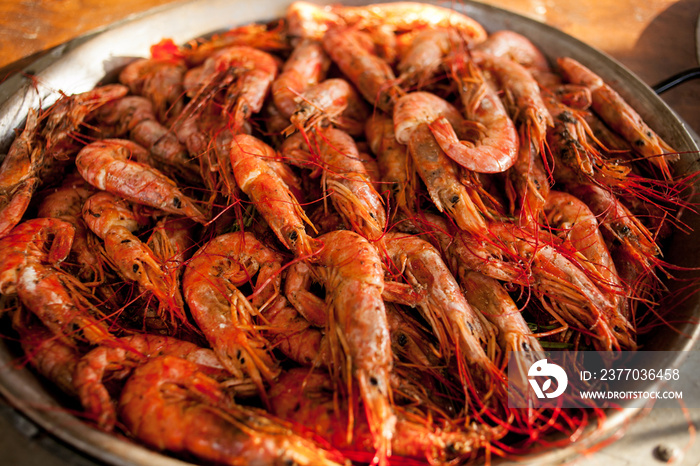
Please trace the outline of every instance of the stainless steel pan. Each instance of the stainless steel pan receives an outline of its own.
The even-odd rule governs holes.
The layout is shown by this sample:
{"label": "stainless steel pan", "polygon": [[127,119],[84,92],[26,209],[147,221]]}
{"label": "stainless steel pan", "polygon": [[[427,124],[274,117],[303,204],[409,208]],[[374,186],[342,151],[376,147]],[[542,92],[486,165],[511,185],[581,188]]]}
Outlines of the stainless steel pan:
{"label": "stainless steel pan", "polygon": [[[74,41],[35,63],[30,69],[38,78],[39,86],[20,76],[13,77],[0,86],[0,153],[6,151],[13,137],[13,130],[22,124],[30,107],[47,106],[58,98],[60,90],[68,94],[85,91],[99,83],[113,79],[118,69],[135,57],[148,56],[150,45],[167,36],[179,43],[236,25],[273,19],[284,14],[288,0],[270,0],[262,2],[248,2],[240,0],[205,0],[178,4],[117,25],[89,38]],[[465,2],[455,7],[479,21],[490,31],[509,29],[525,34],[551,58],[563,55],[573,57],[598,73],[627,99],[654,129],[683,154],[682,159],[676,166],[679,174],[698,170],[697,147],[684,125],[653,91],[624,67],[606,55],[559,31],[535,21],[498,8],[473,2]],[[13,361],[18,355],[5,342],[0,343],[0,391],[10,402],[45,429],[90,455],[110,464],[121,465],[148,465],[152,466],[185,464],[115,437],[100,433],[66,412],[57,402],[51,389],[43,386],[28,370],[13,368]],[[581,441],[567,448],[533,453],[532,461],[538,464],[553,464],[573,457],[616,431],[640,413],[640,406],[631,405],[629,409],[611,413],[601,429],[589,430]],[[700,266],[700,222],[696,215],[685,219],[694,230],[692,234],[679,236],[666,248],[665,256],[668,261],[683,266]],[[699,328],[690,323],[678,325],[687,338],[663,327],[645,342],[646,348],[661,351],[688,351],[699,338]],[[700,316],[700,295],[696,294],[679,306],[674,317],[676,321],[687,322],[692,317]],[[674,367],[680,365],[682,358],[670,356],[654,362],[657,367]]]}

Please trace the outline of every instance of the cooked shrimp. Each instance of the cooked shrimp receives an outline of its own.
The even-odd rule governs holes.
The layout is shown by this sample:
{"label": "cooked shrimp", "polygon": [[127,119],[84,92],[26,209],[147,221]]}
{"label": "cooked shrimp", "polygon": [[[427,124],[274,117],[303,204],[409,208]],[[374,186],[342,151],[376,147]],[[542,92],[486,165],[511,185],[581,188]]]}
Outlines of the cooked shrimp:
{"label": "cooked shrimp", "polygon": [[[353,380],[357,381],[364,406],[378,461],[382,464],[390,454],[396,419],[392,406],[389,376],[392,365],[391,343],[382,293],[384,286],[382,265],[377,248],[355,232],[339,230],[325,234],[319,238],[325,245],[316,258],[314,270],[326,290],[325,298],[328,315],[327,333],[333,362],[330,366],[337,377],[337,370],[348,388],[347,393],[352,393]],[[351,413],[349,427],[353,424]]]}
{"label": "cooked shrimp", "polygon": [[452,58],[451,67],[453,79],[457,81],[466,119],[476,126],[478,137],[473,141],[460,140],[450,122],[445,117],[433,122],[430,127],[437,141],[448,156],[467,169],[482,173],[500,173],[511,167],[517,158],[518,138],[515,126],[506,111],[497,94],[487,81],[477,66],[470,60],[465,60],[465,54]]}
{"label": "cooked shrimp", "polygon": [[128,87],[118,84],[103,85],[82,93],[69,96],[63,96],[48,109],[42,112],[47,115],[41,134],[45,142],[44,149],[47,155],[57,159],[65,159],[74,155],[81,145],[79,138],[76,138],[76,134],[86,119],[96,110],[110,101],[123,97],[128,91]]}
{"label": "cooked shrimp", "polygon": [[483,27],[475,20],[455,10],[434,5],[416,2],[394,2],[392,3],[382,3],[359,6],[337,6],[331,10],[349,24],[359,24],[367,26],[378,24],[387,24],[391,26],[397,31],[408,31],[418,28],[452,28],[456,30],[474,44],[478,43],[486,39],[487,34]]}
{"label": "cooked shrimp", "polygon": [[293,1],[287,9],[286,16],[287,28],[290,35],[296,38],[321,40],[329,27],[342,23],[338,15],[330,11],[330,6],[317,5],[303,1]]}
{"label": "cooked shrimp", "polygon": [[222,33],[216,34],[209,38],[189,42],[187,46],[178,48],[177,53],[181,54],[189,66],[196,66],[201,64],[214,53],[219,50],[231,46],[247,46],[270,52],[286,52],[291,47],[287,36],[292,30],[287,31],[279,23],[267,25],[254,23],[236,27]]}
{"label": "cooked shrimp", "polygon": [[71,396],[76,396],[76,390],[73,381],[74,371],[80,357],[79,352],[72,346],[59,339],[47,328],[39,324],[29,324],[23,323],[15,326],[20,336],[20,342],[27,361],[43,376],[58,387],[63,392]]}
{"label": "cooked shrimp", "polygon": [[328,466],[339,465],[334,459],[339,457],[327,452],[302,436],[294,434],[290,427],[262,411],[236,404],[224,393],[222,385],[202,372],[199,365],[176,357],[166,356],[153,360],[136,369],[122,391],[119,402],[119,414],[129,434],[158,450],[193,455],[207,462],[239,466],[258,466],[274,464],[284,464]]}
{"label": "cooked shrimp", "polygon": [[187,216],[200,223],[204,223],[206,219],[193,200],[183,194],[174,182],[157,170],[133,160],[148,154],[144,148],[128,140],[110,139],[92,143],[84,147],[76,157],[76,165],[84,179],[97,188],[108,191],[131,201],[160,209],[174,214]]}
{"label": "cooked shrimp", "polygon": [[306,131],[323,123],[327,120],[339,128],[354,136],[362,135],[364,128],[364,123],[370,114],[364,102],[349,83],[343,79],[329,79],[309,87],[300,95],[296,110],[290,118],[292,125],[302,131]]}
{"label": "cooked shrimp", "polygon": [[97,311],[85,298],[90,293],[78,280],[56,268],[69,255],[74,235],[74,227],[65,221],[52,218],[29,219],[12,229],[7,235],[0,239],[0,257],[4,258],[0,266],[0,293],[6,296],[17,295],[24,306],[38,317],[47,328],[63,341],[72,345],[72,340],[77,340],[80,333],[88,341],[95,343],[112,338],[103,319],[91,316],[88,310]]}
{"label": "cooked shrimp", "polygon": [[85,201],[83,208],[83,217],[89,228],[104,241],[105,251],[119,274],[126,280],[135,281],[143,291],[150,291],[158,300],[161,317],[166,312],[170,313],[169,322],[176,327],[182,324],[188,325],[177,275],[171,271],[166,273],[164,264],[147,245],[133,234],[139,229],[137,218],[128,204],[123,200],[107,192],[98,192]]}
{"label": "cooked shrimp", "polygon": [[313,229],[313,226],[287,184],[272,167],[273,163],[279,162],[279,157],[276,151],[262,141],[252,136],[240,134],[233,136],[230,146],[229,154],[233,172],[237,183],[241,190],[246,193],[266,220],[281,242],[298,256],[313,254],[318,247],[317,242],[307,234],[305,223]]}
{"label": "cooked shrimp", "polygon": [[541,215],[550,190],[551,178],[547,173],[540,155],[540,150],[531,139],[527,136],[525,127],[521,127],[520,132],[518,155],[515,164],[509,169],[506,184],[506,191],[509,198],[512,212],[518,215],[519,224],[524,227],[537,229]]}
{"label": "cooked shrimp", "polygon": [[660,170],[665,179],[671,180],[672,176],[669,163],[676,161],[680,156],[644,122],[639,114],[615,91],[593,72],[575,60],[567,57],[562,57],[557,60],[558,65],[566,80],[572,83],[584,85],[590,89],[592,94],[592,105],[597,114],[615,131],[625,138],[638,153],[647,159]]}
{"label": "cooked shrimp", "polygon": [[210,101],[219,90],[226,90],[223,102],[223,115],[229,115],[234,128],[242,128],[251,115],[258,112],[262,109],[265,99],[278,72],[278,62],[272,55],[248,46],[232,46],[220,50],[211,55],[200,67],[192,69],[185,76],[185,89],[192,100],[183,111],[187,115],[193,107],[195,109],[205,102]]}
{"label": "cooked shrimp", "polygon": [[167,125],[177,118],[184,106],[184,93],[183,82],[185,73],[187,69],[182,60],[172,58],[166,59],[148,58],[142,58],[134,61],[125,67],[119,75],[119,81],[130,88],[131,93],[148,98],[153,104],[158,121]]}
{"label": "cooked shrimp", "polygon": [[48,217],[61,219],[71,224],[76,229],[71,250],[79,267],[78,275],[89,281],[101,282],[105,279],[101,260],[94,250],[90,248],[88,240],[89,231],[82,217],[82,207],[84,203],[95,191],[80,175],[75,172],[71,175],[66,176],[61,186],[46,194],[38,206],[37,217]]}
{"label": "cooked shrimp", "polygon": [[[530,287],[548,312],[565,327],[570,326],[591,336],[595,347],[605,350],[624,348],[636,348],[633,328],[619,312],[610,294],[600,290],[588,275],[565,255],[546,241],[546,233],[529,231],[508,223],[493,223],[488,226],[488,234],[471,234],[459,232],[449,250],[457,260],[459,267],[480,272],[492,278]],[[525,263],[521,258],[528,258]]]}
{"label": "cooked shrimp", "polygon": [[546,135],[547,129],[553,125],[553,120],[542,99],[539,86],[530,73],[520,64],[508,59],[474,51],[473,56],[476,64],[482,69],[494,75],[500,87],[505,93],[510,106],[514,107],[513,111],[515,124],[525,125],[528,135],[539,148],[543,147]]}
{"label": "cooked shrimp", "polygon": [[[263,307],[269,306],[272,300],[279,292],[281,278],[279,274],[282,259],[280,254],[264,246],[251,233],[237,232],[216,237],[201,248],[188,263],[182,280],[185,297],[194,318],[224,366],[233,374],[240,378],[245,374],[253,380],[261,396],[265,399],[264,380],[269,382],[279,375],[279,367],[268,343],[262,335],[254,319]],[[249,301],[238,287],[251,282],[256,273],[258,275],[254,288],[254,298]]]}
{"label": "cooked shrimp", "polygon": [[311,163],[315,157],[323,171],[322,184],[329,195],[334,206],[348,227],[361,234],[371,241],[380,240],[387,222],[383,200],[376,191],[362,161],[356,144],[351,136],[340,130],[331,127],[314,132],[310,147],[302,134],[298,133],[284,141],[280,151],[285,161],[303,166]]}
{"label": "cooked shrimp", "polygon": [[123,138],[128,137],[130,133],[136,126],[145,121],[157,119],[154,110],[152,102],[145,97],[134,95],[128,95],[126,96],[109,102],[93,112],[92,117],[91,126],[97,134],[99,138]]}
{"label": "cooked shrimp", "polygon": [[[472,398],[468,391],[470,378],[475,383],[481,400],[485,402],[494,386],[503,380],[503,376],[484,351],[482,345],[488,344],[495,336],[496,331],[483,317],[472,309],[462,293],[456,280],[441,258],[439,251],[422,239],[402,233],[388,233],[386,237],[389,273],[396,276],[404,276],[414,288],[427,290],[426,298],[417,305],[439,342],[441,355],[447,360],[455,357],[460,371],[459,377],[468,399]],[[469,369],[464,366],[465,361]]]}
{"label": "cooked shrimp", "polygon": [[[348,440],[346,433],[348,421],[348,408],[344,403],[339,409],[333,395],[333,382],[325,373],[317,371],[311,373],[306,369],[292,369],[283,374],[270,391],[273,411],[277,416],[309,428],[315,433],[352,456],[357,461],[368,463],[372,460],[371,453],[373,448],[371,432],[365,418],[359,418],[355,422],[352,440]],[[455,428],[431,429],[423,420],[415,418],[407,412],[399,415],[396,426],[397,435],[392,439],[392,451],[396,456],[413,458],[433,464],[446,464],[458,458],[467,458],[475,451],[487,443],[490,436],[487,428],[467,427],[461,430]]]}
{"label": "cooked shrimp", "polygon": [[289,118],[297,109],[297,100],[302,93],[311,86],[317,84],[323,80],[330,65],[330,60],[319,41],[307,39],[299,42],[285,63],[280,74],[272,84],[272,95],[276,107],[284,117]]}
{"label": "cooked shrimp", "polygon": [[455,29],[431,29],[422,30],[413,36],[410,44],[404,52],[400,61],[396,67],[399,72],[399,80],[405,89],[415,86],[420,88],[426,85],[444,64],[445,58],[452,49],[453,44],[460,40]]}
{"label": "cooked shrimp", "polygon": [[128,377],[134,369],[150,359],[165,355],[180,357],[209,368],[211,373],[225,373],[219,361],[211,350],[200,347],[192,343],[165,336],[148,334],[138,334],[124,337],[109,344],[96,347],[78,360],[73,375],[73,386],[79,397],[86,413],[103,431],[112,431],[117,420],[116,413],[116,406],[107,387],[107,381],[122,380]]}
{"label": "cooked shrimp", "polygon": [[521,65],[531,73],[541,86],[550,87],[558,82],[560,79],[553,74],[547,59],[538,47],[534,44],[526,37],[520,34],[510,30],[500,30],[492,33],[482,42],[475,46],[475,50],[495,56],[507,58]]}
{"label": "cooked shrimp", "polygon": [[390,112],[398,95],[398,90],[395,86],[396,79],[390,66],[382,59],[366,50],[362,45],[356,30],[338,27],[330,29],[323,35],[323,46],[330,57],[348,79],[353,83],[368,102],[386,112]]}
{"label": "cooked shrimp", "polygon": [[[414,118],[414,109],[430,112],[430,102],[434,100],[431,94],[423,93],[410,93],[398,101],[394,114],[394,123],[397,141],[407,144],[417,172],[425,184],[431,199],[439,211],[447,213],[461,229],[475,231],[483,231],[486,224],[482,214],[486,212],[481,212],[465,187],[459,180],[457,169],[454,161],[448,157],[440,147],[430,129],[429,123],[425,122],[425,115],[418,115]],[[423,101],[421,106],[413,106],[411,103],[418,100]],[[443,100],[436,97],[438,103]]]}
{"label": "cooked shrimp", "polygon": [[389,196],[394,200],[393,204],[402,210],[414,209],[417,197],[418,183],[417,173],[407,147],[396,140],[392,118],[376,111],[367,121],[365,129],[366,137],[372,151],[376,156],[382,184],[389,185]]}

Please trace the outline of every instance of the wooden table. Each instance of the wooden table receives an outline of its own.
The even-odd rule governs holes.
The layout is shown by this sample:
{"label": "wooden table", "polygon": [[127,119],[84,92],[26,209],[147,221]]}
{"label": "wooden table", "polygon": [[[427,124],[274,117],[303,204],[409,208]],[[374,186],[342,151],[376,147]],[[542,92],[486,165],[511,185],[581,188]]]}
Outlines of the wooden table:
{"label": "wooden table", "polygon": [[[695,27],[700,8],[700,2],[696,0],[585,0],[574,2],[567,0],[487,0],[483,2],[520,13],[553,26],[607,53],[625,65],[651,85],[679,71],[698,66],[695,50]],[[173,0],[122,0],[118,1],[90,0],[29,0],[20,2],[15,0],[0,0],[0,75],[0,79],[29,63],[43,52],[78,36],[151,9],[176,2]],[[700,112],[696,111],[700,96],[700,79],[682,85],[664,94],[663,98],[696,132],[700,132]]]}

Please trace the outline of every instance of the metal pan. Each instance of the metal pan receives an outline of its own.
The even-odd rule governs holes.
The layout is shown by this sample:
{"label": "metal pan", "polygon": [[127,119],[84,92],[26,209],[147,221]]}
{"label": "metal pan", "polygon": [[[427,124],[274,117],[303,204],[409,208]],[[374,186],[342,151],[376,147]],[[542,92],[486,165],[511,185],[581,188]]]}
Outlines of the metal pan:
{"label": "metal pan", "polygon": [[[21,76],[14,76],[0,86],[0,153],[5,153],[14,136],[13,130],[23,123],[29,108],[49,105],[59,97],[59,90],[69,94],[86,91],[101,82],[112,80],[120,68],[134,58],[148,55],[150,45],[168,37],[179,43],[219,30],[255,21],[267,21],[283,15],[290,0],[269,0],[262,2],[248,2],[241,0],[201,0],[177,4],[119,24],[91,37],[74,41],[44,57],[27,69],[38,78],[39,85]],[[684,125],[653,91],[629,71],[610,57],[559,31],[538,22],[498,8],[473,2],[464,2],[454,7],[484,24],[487,30],[511,29],[527,36],[551,59],[561,56],[573,57],[598,73],[626,99],[658,133],[684,155],[676,167],[678,173],[690,173],[700,169],[696,161],[697,147]],[[13,367],[13,362],[19,354],[5,342],[0,343],[0,391],[14,406],[51,433],[89,455],[112,465],[133,465],[168,466],[188,464],[167,457],[113,436],[106,435],[84,424],[61,407],[51,389],[46,387],[27,369]],[[689,322],[691,317],[700,317],[700,294],[695,294],[675,309],[674,321],[688,322],[677,327],[685,337],[667,327],[654,332],[654,338],[645,342],[645,349],[660,351],[688,351],[700,337],[700,329]],[[533,452],[530,461],[537,464],[554,464],[572,458],[609,436],[640,413],[641,405],[629,405],[628,409],[610,413],[602,428],[590,429],[579,442],[563,449]],[[664,255],[669,262],[683,266],[700,266],[700,220],[696,215],[685,219],[694,232],[669,243]],[[675,355],[652,363],[657,367],[678,367],[682,361]],[[367,3],[348,1],[352,4]]]}

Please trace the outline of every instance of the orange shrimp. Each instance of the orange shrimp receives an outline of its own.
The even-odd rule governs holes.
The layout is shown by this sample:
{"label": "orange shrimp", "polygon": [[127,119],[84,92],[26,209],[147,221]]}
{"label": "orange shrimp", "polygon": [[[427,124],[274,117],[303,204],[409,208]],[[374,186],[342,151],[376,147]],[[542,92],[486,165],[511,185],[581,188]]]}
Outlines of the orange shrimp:
{"label": "orange shrimp", "polygon": [[[481,400],[485,403],[493,387],[503,380],[503,376],[488,357],[482,347],[495,338],[496,330],[479,314],[473,310],[462,293],[456,280],[442,259],[438,250],[422,239],[401,233],[388,233],[386,237],[389,274],[405,276],[411,286],[418,289],[424,288],[427,292],[426,297],[417,306],[430,326],[440,345],[440,354],[448,361],[454,354],[460,371],[459,377],[467,397],[471,398],[468,390],[470,378],[475,384]],[[463,365],[466,361],[468,368]]]}
{"label": "orange shrimp", "polygon": [[419,88],[424,87],[443,65],[445,58],[452,49],[453,44],[460,40],[455,29],[431,29],[421,30],[412,37],[410,44],[403,54],[397,68],[400,74],[398,78],[402,86],[407,89],[415,86]]}
{"label": "orange shrimp", "polygon": [[472,55],[476,64],[482,69],[489,72],[494,76],[500,87],[506,94],[508,105],[514,107],[512,114],[517,115],[514,119],[516,123],[525,126],[527,134],[538,148],[543,147],[547,131],[553,124],[553,120],[542,99],[539,86],[530,73],[520,64],[508,59],[474,51]]}
{"label": "orange shrimp", "polygon": [[122,380],[128,377],[134,369],[150,359],[165,355],[180,357],[209,368],[211,374],[224,374],[225,372],[221,364],[212,351],[198,346],[192,343],[166,336],[147,334],[138,334],[123,337],[108,345],[97,346],[78,360],[73,375],[73,386],[79,397],[85,412],[104,431],[112,431],[117,420],[116,406],[107,387],[108,381]]}
{"label": "orange shrimp", "polygon": [[435,5],[416,2],[394,2],[392,3],[382,3],[359,6],[336,6],[330,10],[350,25],[359,24],[367,26],[387,24],[397,31],[409,31],[422,28],[453,28],[474,45],[486,39],[487,33],[481,24],[464,14],[449,8],[442,7]]}
{"label": "orange shrimp", "polygon": [[[325,334],[322,330],[310,322],[294,307],[285,298],[281,297],[274,302],[270,308],[265,310],[264,317],[267,323],[267,334],[272,345],[290,359],[300,364],[308,366],[315,366],[329,364],[331,360],[330,346]],[[325,319],[321,326],[325,326]],[[302,265],[305,262],[297,262]]]}
{"label": "orange shrimp", "polygon": [[[471,197],[469,192],[459,179],[456,165],[441,149],[430,129],[429,125],[438,109],[449,118],[461,118],[455,108],[438,97],[428,93],[416,92],[407,95],[399,100],[394,111],[394,123],[396,138],[398,142],[407,144],[417,172],[425,184],[432,201],[439,211],[446,212],[462,229],[482,232],[486,225],[483,215],[488,215]],[[441,106],[436,107],[433,103]]]}
{"label": "orange shrimp", "polygon": [[507,172],[508,176],[506,183],[506,192],[510,201],[511,211],[518,215],[519,224],[524,227],[537,229],[544,206],[550,190],[551,178],[547,173],[539,149],[527,135],[525,127],[521,127],[519,141],[518,156],[514,165]]}
{"label": "orange shrimp", "polygon": [[387,222],[383,200],[376,191],[362,161],[356,144],[351,136],[341,130],[327,127],[312,134],[313,138],[309,142],[300,132],[286,139],[280,150],[283,158],[288,162],[304,166],[313,162],[313,158],[318,157],[318,162],[323,170],[322,184],[328,193],[335,208],[349,227],[372,241],[380,240]]}
{"label": "orange shrimp", "polygon": [[280,23],[268,24],[251,24],[235,27],[229,30],[206,39],[199,39],[195,41],[190,41],[186,46],[178,48],[177,53],[183,56],[188,65],[196,66],[202,63],[214,53],[220,49],[232,46],[247,46],[270,52],[287,52],[290,47],[287,33]]}
{"label": "orange shrimp", "polygon": [[290,426],[262,411],[234,403],[225,393],[221,384],[201,371],[201,366],[186,360],[170,356],[164,356],[153,360],[136,369],[125,385],[119,400],[119,414],[129,434],[155,449],[175,453],[192,455],[206,462],[225,464],[233,466],[258,466],[274,464],[291,464],[305,466],[340,466],[342,459],[338,455],[327,452],[308,439],[293,433]]}
{"label": "orange shrimp", "polygon": [[166,273],[164,264],[147,245],[133,234],[139,227],[136,215],[125,201],[107,192],[98,192],[85,201],[83,208],[83,218],[91,230],[104,241],[105,251],[119,274],[125,279],[138,283],[142,290],[151,292],[158,299],[161,315],[167,310],[170,314],[170,323],[176,327],[180,324],[188,324],[177,275],[171,272]]}
{"label": "orange shrimp", "polygon": [[515,126],[497,94],[486,80],[477,66],[470,60],[464,60],[465,56],[461,55],[452,59],[451,64],[453,78],[457,81],[466,119],[477,128],[478,136],[474,141],[460,140],[453,127],[445,117],[431,123],[430,127],[437,141],[448,156],[467,169],[482,173],[500,173],[511,167],[517,158],[518,137]]}
{"label": "orange shrimp", "polygon": [[635,151],[648,160],[659,169],[665,179],[671,180],[672,176],[669,163],[676,161],[680,156],[644,122],[639,114],[614,90],[597,75],[576,60],[566,57],[562,57],[557,60],[560,69],[566,80],[572,83],[584,85],[590,89],[592,96],[592,106],[596,113],[615,131],[631,144]]}
{"label": "orange shrimp", "polygon": [[166,216],[158,221],[146,243],[154,253],[163,263],[166,270],[178,273],[182,273],[184,265],[194,253],[195,241],[195,237],[198,231],[196,223],[185,217],[177,217],[173,218]]}
{"label": "orange shrimp", "polygon": [[450,253],[460,268],[477,271],[495,279],[514,283],[531,288],[544,307],[565,328],[571,326],[590,335],[596,348],[607,350],[625,348],[636,349],[634,331],[629,322],[620,314],[609,294],[600,290],[586,272],[580,268],[563,253],[545,240],[546,233],[528,231],[510,223],[491,223],[488,227],[488,234],[471,234],[459,232],[450,248]]}
{"label": "orange shrimp", "polygon": [[72,346],[58,338],[47,328],[39,324],[29,324],[23,323],[15,326],[20,336],[20,342],[27,361],[41,374],[66,394],[73,396],[77,395],[73,381],[75,368],[80,358],[79,352]]}
{"label": "orange shrimp", "polygon": [[118,84],[108,84],[82,93],[69,96],[63,96],[48,109],[42,112],[47,115],[41,135],[45,142],[44,150],[47,155],[57,159],[66,159],[73,156],[78,148],[82,145],[76,135],[84,121],[96,110],[107,103],[120,98],[127,94],[128,87]]}
{"label": "orange shrimp", "polygon": [[289,118],[297,109],[297,100],[302,93],[311,86],[317,84],[323,80],[330,65],[330,60],[319,41],[307,39],[298,43],[292,53],[283,66],[282,71],[272,84],[272,95],[276,107],[284,117]]}
{"label": "orange shrimp", "polygon": [[[338,402],[334,399],[332,380],[325,374],[319,371],[309,373],[308,369],[297,369],[286,371],[270,390],[273,411],[277,416],[311,430],[336,446],[349,457],[359,462],[370,463],[373,445],[371,433],[364,418],[356,419],[352,441],[348,441],[345,430],[348,422],[347,406],[337,406]],[[397,435],[392,439],[392,452],[399,457],[413,458],[433,464],[448,464],[459,458],[465,459],[489,441],[488,429],[470,426],[460,430],[452,426],[442,429],[406,412],[399,415],[396,426]]]}
{"label": "orange shrimp", "polygon": [[482,42],[473,47],[480,52],[495,56],[507,58],[521,65],[531,73],[541,86],[548,87],[558,83],[559,79],[552,72],[551,68],[547,59],[540,49],[526,37],[520,34],[510,30],[500,30],[492,33]]}
{"label": "orange shrimp", "polygon": [[174,182],[157,170],[131,159],[147,156],[148,152],[137,144],[127,140],[108,139],[89,144],[80,151],[75,162],[78,170],[85,180],[97,188],[113,193],[131,201],[160,209],[170,213],[187,216],[200,223],[206,223],[204,215],[190,198],[183,194]]}
{"label": "orange shrimp", "polygon": [[93,317],[87,310],[98,311],[84,298],[90,293],[78,280],[56,268],[69,255],[74,235],[74,227],[65,221],[52,218],[39,218],[25,221],[14,228],[0,240],[0,255],[3,259],[0,269],[0,293],[6,296],[17,295],[24,306],[38,317],[47,328],[63,341],[72,345],[81,333],[86,340],[95,343],[112,338],[107,329],[106,323],[98,317]]}
{"label": "orange shrimp", "polygon": [[293,126],[302,131],[306,131],[328,120],[340,129],[354,136],[362,135],[364,128],[364,123],[369,115],[368,111],[364,102],[349,83],[343,79],[334,78],[323,81],[306,89],[299,98],[297,108],[290,119]]}
{"label": "orange shrimp", "polygon": [[367,121],[365,129],[366,137],[372,151],[376,156],[382,184],[388,184],[389,190],[389,195],[393,200],[395,205],[402,210],[409,210],[414,208],[417,198],[418,182],[417,173],[407,147],[396,140],[392,118],[376,111]]}
{"label": "orange shrimp", "polygon": [[313,226],[287,184],[273,167],[284,169],[279,164],[279,156],[276,151],[262,141],[252,136],[241,134],[233,136],[230,145],[229,156],[236,181],[241,190],[246,193],[268,223],[280,241],[297,256],[313,254],[319,245],[307,232],[305,225]]}
{"label": "orange shrimp", "polygon": [[288,33],[294,38],[321,40],[328,29],[334,25],[342,24],[341,19],[334,13],[330,11],[330,6],[317,5],[303,1],[294,1],[288,6],[285,17],[287,24]]}
{"label": "orange shrimp", "polygon": [[396,87],[396,78],[390,66],[382,59],[366,50],[358,36],[359,32],[352,29],[337,27],[328,30],[323,37],[323,46],[330,57],[343,73],[357,88],[364,98],[373,105],[386,112],[390,112],[399,93]]}
{"label": "orange shrimp", "polygon": [[144,121],[156,119],[152,102],[145,97],[134,95],[129,95],[109,102],[93,112],[90,124],[93,129],[97,134],[99,138],[119,138],[128,137],[129,133],[138,125]]}
{"label": "orange shrimp", "polygon": [[211,99],[220,90],[226,90],[223,102],[223,115],[230,115],[230,120],[234,128],[242,128],[251,115],[258,112],[262,109],[265,99],[278,72],[278,62],[272,55],[257,49],[246,46],[231,46],[220,50],[211,55],[202,65],[187,72],[184,83],[185,89],[192,100],[182,112],[186,115],[190,114],[191,109],[195,109]]}
{"label": "orange shrimp", "polygon": [[[338,370],[348,388],[347,393],[352,394],[353,379],[357,381],[375,448],[377,461],[384,463],[387,456],[391,455],[391,444],[394,434],[396,418],[393,411],[389,376],[393,360],[387,319],[382,294],[384,286],[382,264],[376,248],[364,238],[352,231],[340,230],[324,234],[319,238],[324,244],[315,261],[313,270],[327,290],[325,298],[328,316],[326,332],[333,361],[330,365],[336,376]],[[348,426],[352,427],[354,416],[350,413]]]}
{"label": "orange shrimp", "polygon": [[172,122],[180,113],[184,106],[184,91],[183,82],[185,73],[187,69],[182,60],[172,59],[141,58],[134,61],[125,67],[119,75],[119,81],[130,88],[131,93],[148,98],[153,104],[158,121],[166,125]]}
{"label": "orange shrimp", "polygon": [[26,122],[21,134],[14,139],[0,166],[0,238],[7,234],[10,230],[18,224],[25,212],[34,193],[41,181],[38,173],[44,158],[42,144],[38,137],[39,127],[39,120],[35,111],[31,108],[28,113]]}
{"label": "orange shrimp", "polygon": [[61,219],[71,224],[76,229],[71,250],[79,267],[78,275],[82,278],[99,283],[104,280],[104,271],[102,267],[102,262],[96,252],[90,248],[88,240],[89,231],[82,217],[82,205],[96,191],[75,172],[73,174],[66,176],[61,186],[45,195],[38,207],[37,218],[48,217]]}
{"label": "orange shrimp", "polygon": [[[279,274],[282,259],[281,255],[257,241],[251,232],[236,232],[216,237],[201,248],[188,262],[183,278],[183,286],[185,297],[194,318],[221,361],[231,373],[240,378],[245,374],[251,378],[256,385],[261,396],[265,399],[263,379],[269,382],[279,375],[279,368],[269,345],[258,329],[254,319],[279,294],[281,278]],[[250,282],[256,274],[255,297],[250,301],[238,288]]]}

